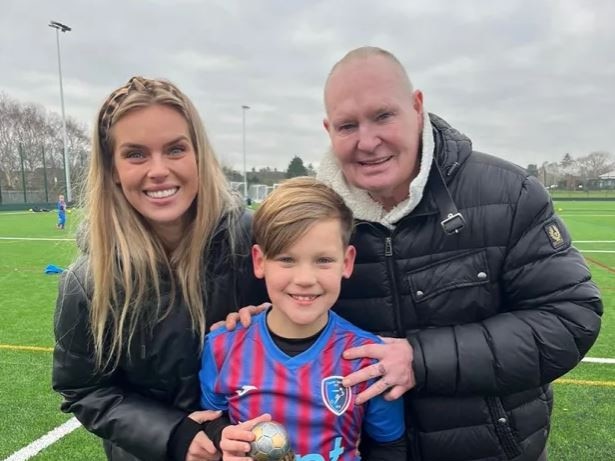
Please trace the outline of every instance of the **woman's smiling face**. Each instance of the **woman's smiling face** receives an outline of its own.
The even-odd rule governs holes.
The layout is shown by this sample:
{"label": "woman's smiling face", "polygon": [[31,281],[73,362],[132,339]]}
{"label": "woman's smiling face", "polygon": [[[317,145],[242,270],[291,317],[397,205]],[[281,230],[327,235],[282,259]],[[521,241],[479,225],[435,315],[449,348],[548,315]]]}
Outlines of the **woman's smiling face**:
{"label": "woman's smiling face", "polygon": [[187,122],[180,112],[168,106],[157,104],[130,111],[112,126],[113,146],[114,180],[121,188],[126,199],[152,226],[155,232],[163,239],[169,241],[175,240],[184,230],[186,224],[185,215],[196,197],[198,189],[198,173],[195,149],[192,143]]}

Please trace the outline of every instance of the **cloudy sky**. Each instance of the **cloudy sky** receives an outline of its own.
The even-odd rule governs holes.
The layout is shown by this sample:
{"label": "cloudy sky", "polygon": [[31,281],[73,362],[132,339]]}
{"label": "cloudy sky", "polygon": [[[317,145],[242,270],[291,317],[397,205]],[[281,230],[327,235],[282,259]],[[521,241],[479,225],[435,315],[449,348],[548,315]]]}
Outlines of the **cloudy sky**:
{"label": "cloudy sky", "polygon": [[192,98],[201,113],[217,153],[226,165],[242,169],[242,104],[252,107],[246,112],[247,168],[267,166],[285,169],[294,154],[316,165],[329,143],[323,128],[322,85],[331,66],[350,49],[364,45],[380,46],[394,52],[406,67],[416,88],[423,90],[427,109],[440,115],[473,139],[475,148],[506,158],[520,165],[560,160],[567,151],[576,158],[603,149],[615,155],[615,2],[608,0],[468,0],[464,1],[442,0],[309,0],[139,0],[2,0],[0,19],[0,91],[23,102],[34,102],[60,114],[60,105],[55,31],[47,26],[51,19],[69,25],[73,31],[60,35],[66,114],[90,126],[98,107],[109,92],[136,74],[170,79]]}

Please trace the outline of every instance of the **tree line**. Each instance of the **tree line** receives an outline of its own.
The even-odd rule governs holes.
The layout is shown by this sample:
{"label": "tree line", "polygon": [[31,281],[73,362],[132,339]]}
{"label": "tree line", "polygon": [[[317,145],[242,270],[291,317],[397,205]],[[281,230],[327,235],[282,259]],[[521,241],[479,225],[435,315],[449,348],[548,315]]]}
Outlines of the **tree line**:
{"label": "tree line", "polygon": [[536,177],[547,187],[551,188],[555,187],[567,189],[578,188],[579,185],[592,188],[600,184],[600,176],[615,171],[615,159],[611,153],[604,151],[596,151],[584,156],[575,159],[570,153],[566,153],[559,162],[544,162],[539,166],[536,164],[528,164],[527,169],[528,173]]}
{"label": "tree line", "polygon": [[[248,185],[255,184],[264,184],[270,186],[289,178],[300,176],[316,176],[316,171],[311,163],[305,165],[301,157],[296,154],[291,160],[286,170],[280,171],[276,168],[267,167],[263,167],[258,170],[254,167],[246,173]],[[243,174],[237,170],[223,164],[223,170],[229,181],[236,182],[244,182]]]}

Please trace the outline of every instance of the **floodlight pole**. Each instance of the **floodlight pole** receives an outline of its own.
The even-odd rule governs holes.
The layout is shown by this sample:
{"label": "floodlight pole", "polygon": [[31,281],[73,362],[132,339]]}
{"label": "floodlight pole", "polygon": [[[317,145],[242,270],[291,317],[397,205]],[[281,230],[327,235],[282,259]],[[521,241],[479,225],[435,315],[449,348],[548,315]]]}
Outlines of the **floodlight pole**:
{"label": "floodlight pole", "polygon": [[246,105],[242,105],[242,117],[243,151],[243,163],[244,185],[244,200],[248,200],[248,184],[246,162],[246,110],[250,110],[250,107]]}
{"label": "floodlight pole", "polygon": [[67,202],[72,202],[72,191],[70,177],[70,164],[67,151],[67,136],[64,101],[61,62],[60,49],[59,32],[65,32],[73,30],[70,27],[55,21],[51,21],[49,27],[56,29],[57,56],[58,60],[59,80],[61,104],[63,131],[63,151],[64,169],[66,189],[66,196]]}

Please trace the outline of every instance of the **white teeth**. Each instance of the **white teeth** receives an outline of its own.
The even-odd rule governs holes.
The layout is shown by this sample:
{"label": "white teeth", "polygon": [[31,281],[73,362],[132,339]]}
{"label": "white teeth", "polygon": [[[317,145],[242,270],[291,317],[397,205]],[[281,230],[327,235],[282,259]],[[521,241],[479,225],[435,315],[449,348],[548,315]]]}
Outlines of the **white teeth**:
{"label": "white teeth", "polygon": [[146,193],[149,197],[156,198],[163,198],[168,197],[173,195],[177,192],[178,188],[176,187],[177,188],[166,189],[168,190],[151,191],[147,191]]}
{"label": "white teeth", "polygon": [[315,299],[316,299],[317,295],[302,296],[300,295],[290,295],[295,299],[296,299],[300,301],[311,301]]}

